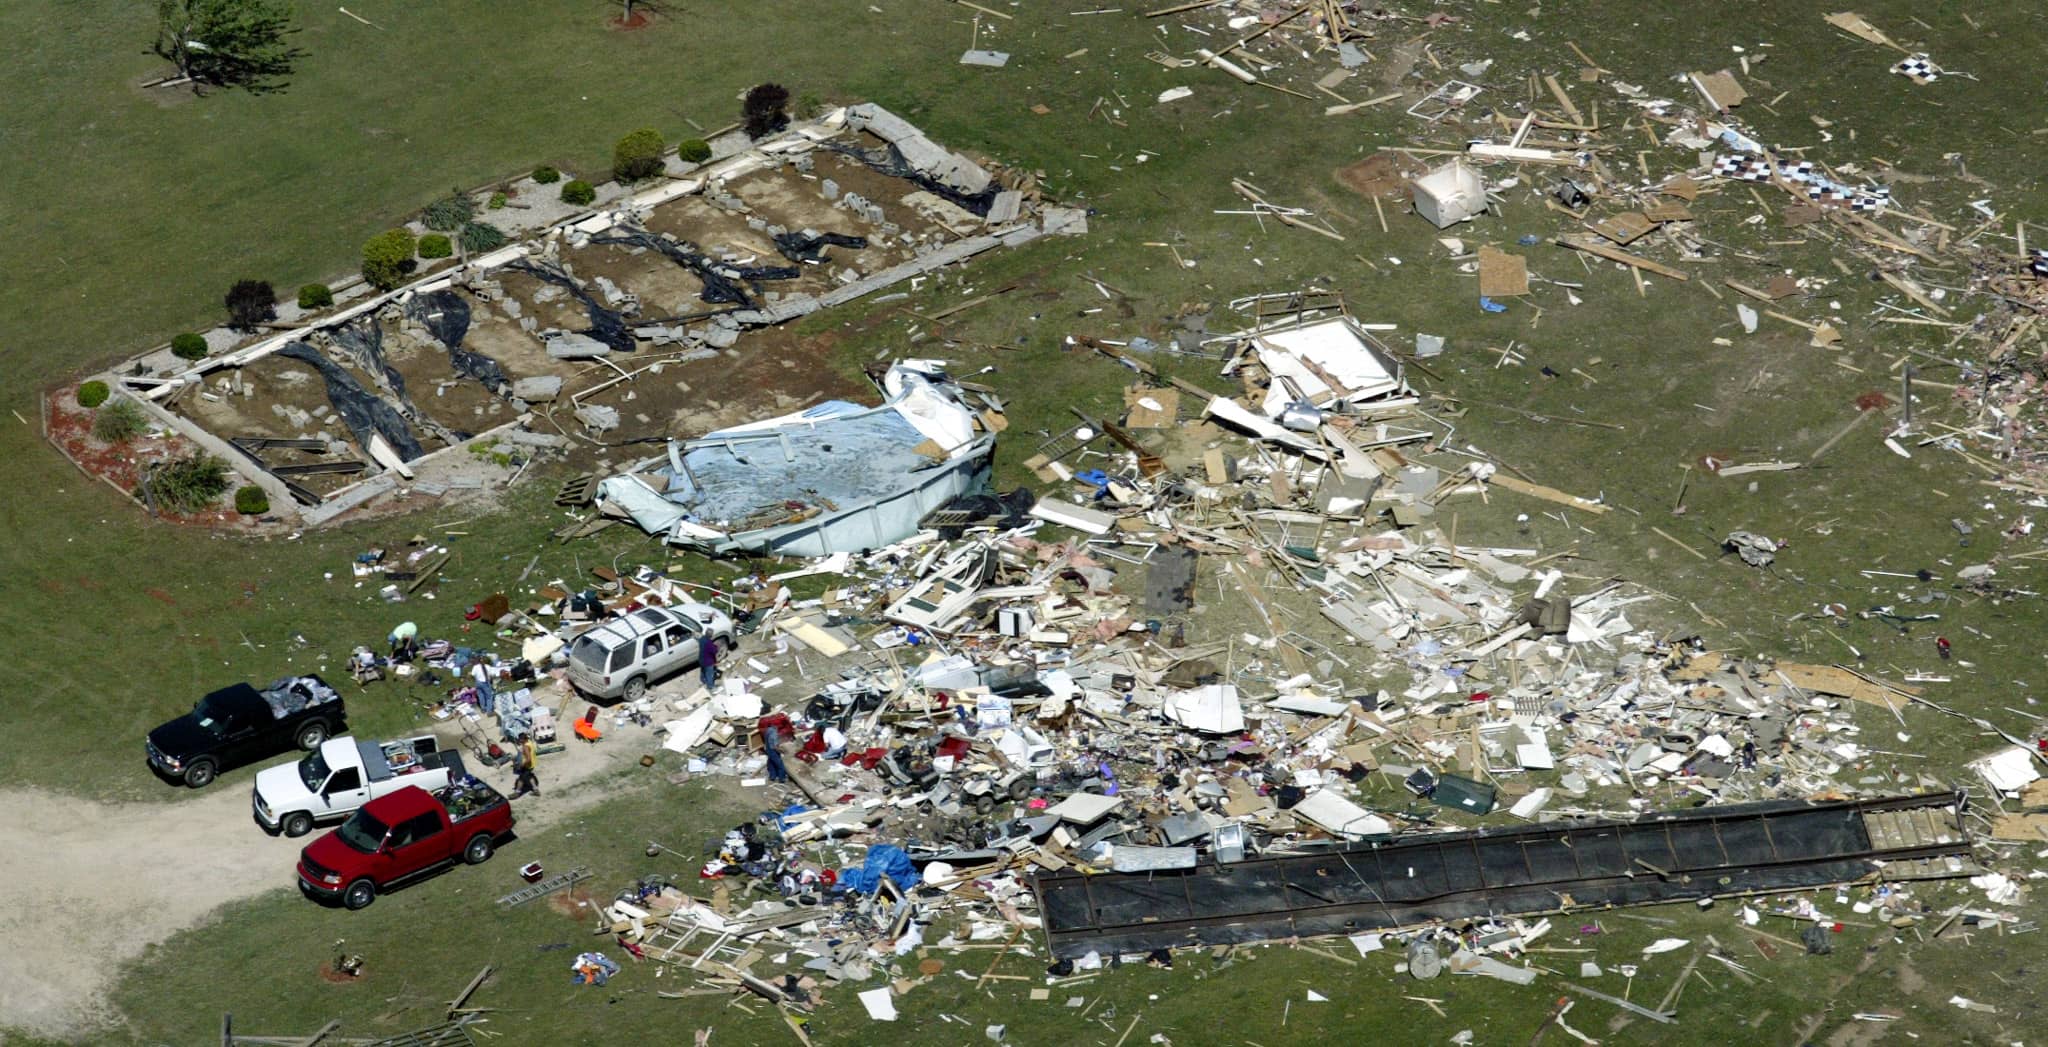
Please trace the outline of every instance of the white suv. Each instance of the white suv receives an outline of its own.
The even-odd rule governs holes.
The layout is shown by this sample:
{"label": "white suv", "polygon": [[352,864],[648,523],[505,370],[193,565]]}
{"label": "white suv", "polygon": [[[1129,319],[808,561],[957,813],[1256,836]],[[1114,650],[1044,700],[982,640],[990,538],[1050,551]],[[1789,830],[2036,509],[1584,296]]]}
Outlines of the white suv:
{"label": "white suv", "polygon": [[568,680],[590,699],[638,701],[652,682],[698,665],[698,636],[708,633],[717,647],[719,665],[734,647],[733,623],[727,615],[710,606],[684,602],[672,607],[644,607],[596,626],[575,639],[569,647]]}

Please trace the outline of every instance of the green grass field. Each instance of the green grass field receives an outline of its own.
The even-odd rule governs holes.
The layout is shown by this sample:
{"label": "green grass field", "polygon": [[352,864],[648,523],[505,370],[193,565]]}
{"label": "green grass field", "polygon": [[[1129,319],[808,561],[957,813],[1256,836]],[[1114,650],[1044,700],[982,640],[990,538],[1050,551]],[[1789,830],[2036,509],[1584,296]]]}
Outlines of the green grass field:
{"label": "green grass field", "polygon": [[[1457,440],[1617,512],[1562,522],[1507,494],[1456,504],[1462,542],[1580,544],[1579,584],[1618,574],[1672,595],[1654,619],[1734,650],[1834,661],[1859,648],[1874,673],[1933,668],[1936,630],[1969,662],[1934,697],[2011,724],[2041,680],[2036,600],[1991,601],[1946,586],[1957,567],[2036,546],[1996,534],[2017,512],[1966,466],[1930,447],[1898,459],[1866,427],[1807,472],[1690,480],[1683,517],[1672,514],[1682,466],[1706,453],[1801,460],[1852,418],[1857,395],[1897,387],[1891,364],[1908,347],[1941,349],[1922,329],[1868,322],[1880,286],[1774,223],[1742,224],[1758,208],[1736,188],[1697,201],[1701,234],[1762,258],[1687,265],[1703,279],[1762,280],[1781,270],[1835,281],[1788,313],[1836,318],[1846,348],[1829,354],[1781,323],[1744,336],[1732,306],[1691,284],[1654,279],[1642,298],[1627,273],[1515,239],[1553,234],[1560,219],[1515,189],[1503,215],[1449,233],[1525,253],[1537,275],[1585,284],[1575,308],[1554,288],[1487,315],[1426,224],[1388,204],[1388,231],[1331,173],[1385,145],[1455,145],[1392,106],[1326,119],[1321,105],[1144,60],[1145,51],[1206,46],[1137,18],[1021,5],[980,42],[1015,55],[1002,71],[957,66],[973,30],[965,7],[895,1],[682,8],[643,33],[608,31],[609,4],[525,2],[351,5],[383,30],[309,4],[299,42],[310,53],[286,93],[170,100],[133,86],[156,73],[149,4],[0,6],[0,33],[28,45],[0,73],[14,115],[0,129],[12,165],[0,262],[0,400],[32,422],[38,389],[220,319],[219,295],[245,275],[288,287],[349,272],[362,239],[440,194],[547,163],[598,172],[618,134],[649,123],[673,137],[730,122],[745,86],[772,77],[799,93],[883,102],[945,142],[1043,173],[1056,194],[1096,209],[1092,233],[987,256],[910,300],[812,318],[800,334],[841,333],[829,364],[849,370],[887,350],[949,356],[1009,395],[1015,435],[1000,453],[1011,482],[1036,430],[1069,425],[1068,405],[1113,411],[1127,371],[1059,346],[1066,334],[1160,337],[1183,306],[1319,282],[1345,291],[1356,314],[1451,339],[1422,388],[1463,402]],[[410,616],[438,634],[542,552],[536,577],[571,576],[614,557],[666,559],[637,537],[556,547],[546,478],[531,478],[495,515],[448,510],[283,540],[234,541],[150,523],[10,419],[0,429],[0,630],[15,642],[0,670],[0,780],[126,800],[177,801],[140,763],[140,733],[212,686],[317,666]],[[1884,69],[1895,56],[1828,28],[1817,6],[1451,5],[1464,21],[1428,37],[1444,66],[1492,56],[1483,103],[1518,102],[1526,71],[1574,72],[1570,39],[1623,80],[1685,100],[1672,75],[1760,56],[1741,118],[1761,136],[1839,164],[1897,163],[1900,195],[1959,228],[1977,224],[1965,202],[1989,196],[2011,220],[2048,211],[2033,172],[2035,11],[2020,5],[1968,14],[1887,0],[1861,13],[1971,78],[1918,88]],[[794,1043],[768,1014],[742,1015],[717,998],[661,999],[643,968],[603,991],[570,989],[555,942],[584,942],[582,923],[535,908],[500,917],[475,870],[460,870],[353,915],[308,906],[282,888],[158,948],[134,970],[117,997],[139,1043],[202,1043],[229,1010],[249,1032],[288,1034],[343,1016],[347,1035],[417,1027],[483,963],[502,972],[478,997],[510,1044],[665,1037],[717,1022],[717,1042]],[[983,1024],[1008,1022],[1013,1042],[1115,1042],[1130,1021],[1179,1043],[1306,1042],[1394,1028],[1397,1042],[1440,1042],[1469,1027],[1482,1043],[1526,1039],[1559,993],[1554,984],[1410,983],[1377,958],[1352,969],[1272,948],[1216,973],[1205,959],[1098,978],[1087,1021],[1009,981],[984,994],[949,971],[905,998],[891,1040],[980,1043]],[[2042,1002],[2027,950],[1995,938],[1911,949],[1860,930],[1831,958],[1755,959],[1765,985],[1688,989],[1681,1026],[1630,1025],[1614,1042],[1792,1042],[1815,1014],[1832,1033],[1857,1009],[1906,1008],[1905,1030],[1937,1043],[2017,1038],[2004,1017]],[[498,859],[592,864],[602,888],[662,866],[639,855],[650,825],[689,839],[749,812],[699,805],[634,776],[585,816],[537,835]],[[347,579],[354,552],[461,529],[437,601],[390,608]],[[1944,780],[1988,742],[1916,710],[1901,744],[1889,716],[1866,719],[1866,743],[1928,756],[1878,761],[1853,776],[1924,770]],[[1343,243],[1236,214],[1231,176],[1325,215]],[[1859,610],[1924,594],[1945,617],[1934,628],[1789,620],[1833,600]],[[1598,958],[1607,965],[1663,933],[1695,938],[1725,925],[1725,913],[1656,912],[1679,929],[1608,919]],[[1791,540],[1772,573],[1689,556],[1651,526],[1710,556],[1726,531],[1745,527]],[[876,1033],[844,991],[810,1031],[817,1042],[873,1042]],[[1691,164],[1690,156],[1615,128],[1609,166],[1628,171],[1643,148],[1655,175]],[[1014,281],[1021,289],[956,317],[941,351],[915,316]],[[314,971],[340,936],[371,958],[372,979],[337,987]],[[414,708],[388,690],[354,708],[359,728],[379,734],[413,722]],[[1612,92],[1564,76],[1581,107],[1621,112]],[[1386,22],[1372,48],[1384,64],[1419,24]],[[2001,1002],[1999,1018],[1945,1007],[1949,991]],[[1928,587],[1856,572],[1926,567],[1944,581]],[[1622,425],[1622,431],[1537,422],[1493,406]],[[1646,965],[1638,996],[1661,996],[1677,965]],[[1588,1000],[1573,1022],[1604,1039],[1607,1010]],[[1499,368],[1491,349],[1513,339],[1528,362]],[[2029,561],[2005,561],[2000,578],[2031,589]],[[1195,97],[1158,107],[1157,92],[1185,83]],[[1401,995],[1443,997],[1446,1019]],[[1082,273],[1129,293],[1106,302]],[[1163,363],[1221,389],[1194,364]],[[249,976],[218,976],[230,956]],[[1976,528],[1961,546],[1951,518]]]}

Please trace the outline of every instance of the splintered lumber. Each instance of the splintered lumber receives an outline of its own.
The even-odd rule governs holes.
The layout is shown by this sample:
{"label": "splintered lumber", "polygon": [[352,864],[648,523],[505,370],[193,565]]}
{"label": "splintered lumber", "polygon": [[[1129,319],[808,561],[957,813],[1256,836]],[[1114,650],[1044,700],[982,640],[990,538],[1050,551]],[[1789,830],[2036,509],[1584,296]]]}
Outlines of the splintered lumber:
{"label": "splintered lumber", "polygon": [[1596,514],[1603,514],[1611,511],[1608,506],[1546,486],[1535,484],[1498,472],[1486,480],[1488,484],[1512,491]]}
{"label": "splintered lumber", "polygon": [[[1218,55],[1226,55],[1307,13],[1313,8],[1314,4],[1305,4],[1293,12],[1265,25],[1215,52]],[[965,0],[956,0],[957,3]]]}
{"label": "splintered lumber", "polygon": [[1006,20],[1015,20],[1012,15],[973,3],[968,0],[954,0],[954,2],[968,8]]}
{"label": "splintered lumber", "polygon": [[1316,233],[1338,241],[1344,241],[1345,237],[1333,230],[1300,219],[1289,213],[1288,209],[1279,207],[1264,199],[1246,183],[1240,179],[1232,179],[1232,187],[1240,195],[1264,209],[1265,213],[1287,225]]}
{"label": "splintered lumber", "polygon": [[1639,270],[1644,270],[1681,281],[1689,280],[1689,274],[1665,265],[1583,238],[1565,236],[1554,238],[1555,243],[1627,265]]}
{"label": "splintered lumber", "polygon": [[1829,451],[1829,450],[1872,415],[1878,413],[1874,410],[1858,411],[1856,418],[1839,430],[1811,454],[1805,464],[1810,467]]}
{"label": "splintered lumber", "polygon": [[1675,1024],[1675,1018],[1669,1013],[1652,1010],[1618,997],[1597,991],[1575,983],[1566,982],[1563,987],[1589,997],[1601,1000],[1664,1024]]}

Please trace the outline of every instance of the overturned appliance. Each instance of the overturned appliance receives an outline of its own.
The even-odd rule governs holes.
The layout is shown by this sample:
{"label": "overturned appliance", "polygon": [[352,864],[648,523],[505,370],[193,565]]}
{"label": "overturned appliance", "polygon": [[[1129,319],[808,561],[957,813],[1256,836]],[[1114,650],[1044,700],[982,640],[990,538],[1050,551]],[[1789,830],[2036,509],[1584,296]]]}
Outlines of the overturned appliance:
{"label": "overturned appliance", "polygon": [[671,441],[666,456],[648,460],[598,484],[598,503],[603,512],[628,518],[650,533],[664,533],[669,543],[717,554],[740,552],[809,556],[864,551],[895,543],[915,534],[924,515],[961,494],[985,487],[995,438],[936,361],[903,361],[891,366],[881,381],[886,400],[873,408],[831,400],[796,413],[714,432],[691,441]]}

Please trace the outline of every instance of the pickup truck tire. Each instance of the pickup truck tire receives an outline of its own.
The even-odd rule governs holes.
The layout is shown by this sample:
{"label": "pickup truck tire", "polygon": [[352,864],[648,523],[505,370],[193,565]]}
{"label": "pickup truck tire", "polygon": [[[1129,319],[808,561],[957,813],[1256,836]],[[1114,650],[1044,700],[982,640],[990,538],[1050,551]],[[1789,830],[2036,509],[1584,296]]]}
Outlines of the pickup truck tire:
{"label": "pickup truck tire", "polygon": [[212,759],[200,759],[187,766],[183,773],[183,781],[188,787],[196,789],[203,788],[216,779],[217,767]]}
{"label": "pickup truck tire", "polygon": [[297,734],[297,745],[301,750],[310,751],[317,749],[328,738],[329,728],[324,721],[315,720],[302,725]]}
{"label": "pickup truck tire", "polygon": [[348,910],[361,910],[373,903],[377,895],[375,884],[370,879],[359,879],[349,885],[343,895],[342,902]]}
{"label": "pickup truck tire", "polygon": [[489,859],[494,852],[494,843],[492,837],[486,833],[481,833],[470,839],[463,852],[464,862],[473,865],[481,864]]}
{"label": "pickup truck tire", "polygon": [[282,817],[280,827],[283,834],[288,837],[301,837],[308,834],[314,826],[314,820],[310,814],[305,812],[295,812]]}
{"label": "pickup truck tire", "polygon": [[622,697],[625,702],[631,703],[638,702],[645,694],[647,690],[647,682],[644,677],[635,675],[626,682],[622,691]]}

